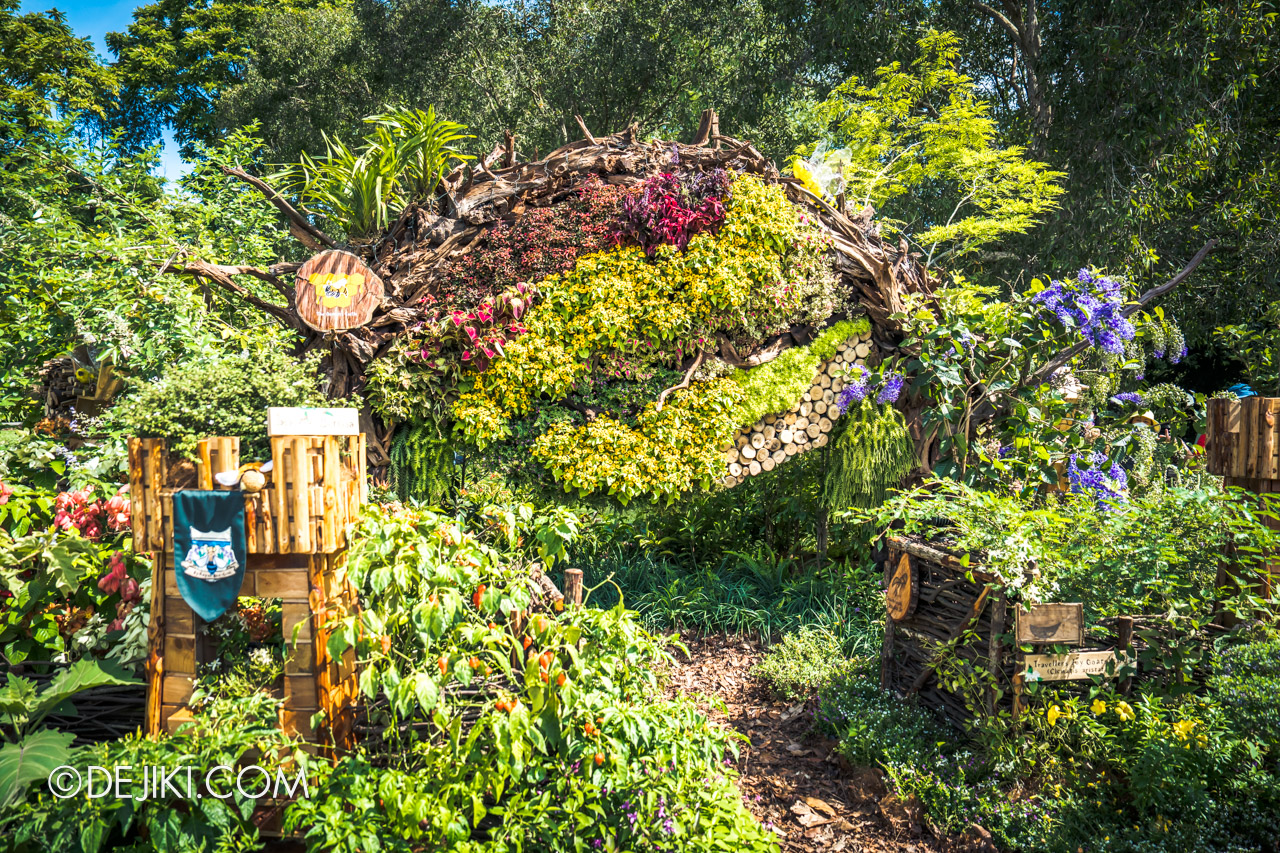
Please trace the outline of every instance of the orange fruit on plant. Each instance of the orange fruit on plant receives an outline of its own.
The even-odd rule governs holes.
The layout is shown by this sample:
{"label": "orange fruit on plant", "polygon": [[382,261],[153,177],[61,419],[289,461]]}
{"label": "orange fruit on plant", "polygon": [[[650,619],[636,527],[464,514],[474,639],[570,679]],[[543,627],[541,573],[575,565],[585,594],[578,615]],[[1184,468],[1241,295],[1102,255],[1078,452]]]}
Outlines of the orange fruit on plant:
{"label": "orange fruit on plant", "polygon": [[558,687],[563,687],[567,680],[566,674],[564,672],[560,672],[557,677],[556,682]]}
{"label": "orange fruit on plant", "polygon": [[483,583],[478,586],[473,595],[472,599],[473,605],[476,609],[480,609],[482,597],[487,587]]}
{"label": "orange fruit on plant", "polygon": [[439,669],[442,676],[446,674],[448,662],[446,656],[441,656],[438,660],[437,664]]}
{"label": "orange fruit on plant", "polygon": [[603,764],[605,760],[605,756],[601,752],[596,752],[593,757],[594,763],[598,766]]}
{"label": "orange fruit on plant", "polygon": [[527,636],[523,638],[523,649],[528,650],[533,641]]}

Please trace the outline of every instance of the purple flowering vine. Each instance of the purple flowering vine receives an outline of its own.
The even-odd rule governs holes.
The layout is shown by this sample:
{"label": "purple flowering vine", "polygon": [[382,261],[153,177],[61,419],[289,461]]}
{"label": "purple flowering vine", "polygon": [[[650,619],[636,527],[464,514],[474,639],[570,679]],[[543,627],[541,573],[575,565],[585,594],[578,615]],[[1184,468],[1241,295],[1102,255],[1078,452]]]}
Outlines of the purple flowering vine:
{"label": "purple flowering vine", "polygon": [[905,383],[905,378],[900,374],[894,373],[885,378],[882,386],[876,398],[876,402],[882,404],[896,402],[901,394]]}
{"label": "purple flowering vine", "polygon": [[1141,393],[1131,391],[1117,394],[1111,398],[1114,402],[1131,404],[1139,406],[1144,404],[1145,400]]}
{"label": "purple flowering vine", "polygon": [[868,397],[872,389],[864,378],[859,378],[851,381],[837,394],[836,403],[841,415],[846,414],[849,408],[855,403],[860,403]]}
{"label": "purple flowering vine", "polygon": [[1115,504],[1127,500],[1126,491],[1128,487],[1127,474],[1119,465],[1113,462],[1107,471],[1103,471],[1102,467],[1106,462],[1106,455],[1100,452],[1094,452],[1090,457],[1091,467],[1083,470],[1078,465],[1078,454],[1072,454],[1067,464],[1067,476],[1073,493],[1091,495],[1099,508],[1109,510],[1115,508]]}
{"label": "purple flowering vine", "polygon": [[1123,342],[1134,339],[1135,328],[1123,313],[1124,302],[1123,285],[1120,280],[1096,275],[1082,268],[1074,281],[1052,281],[1049,286],[1032,297],[1032,301],[1054,315],[1063,326],[1077,329],[1091,346],[1113,354],[1122,354],[1124,350]]}

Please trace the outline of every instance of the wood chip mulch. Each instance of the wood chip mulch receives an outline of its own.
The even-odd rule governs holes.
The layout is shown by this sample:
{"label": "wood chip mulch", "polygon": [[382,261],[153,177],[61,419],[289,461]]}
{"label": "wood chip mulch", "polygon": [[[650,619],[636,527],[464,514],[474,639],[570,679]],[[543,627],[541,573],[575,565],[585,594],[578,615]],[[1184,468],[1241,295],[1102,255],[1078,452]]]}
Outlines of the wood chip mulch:
{"label": "wood chip mulch", "polygon": [[[750,738],[750,745],[742,744],[738,765],[739,783],[745,805],[765,827],[776,833],[782,850],[808,853],[850,851],[893,851],[897,853],[994,853],[995,848],[981,830],[961,838],[940,840],[930,836],[917,802],[900,800],[888,792],[879,769],[854,767],[835,753],[836,742],[823,736],[814,725],[814,702],[789,703],[775,695],[752,671],[765,652],[759,641],[720,634],[703,636],[687,631],[680,637],[691,653],[687,658],[679,651],[666,688],[669,697],[690,693],[713,723],[730,727]],[[712,699],[724,703],[722,711]]]}

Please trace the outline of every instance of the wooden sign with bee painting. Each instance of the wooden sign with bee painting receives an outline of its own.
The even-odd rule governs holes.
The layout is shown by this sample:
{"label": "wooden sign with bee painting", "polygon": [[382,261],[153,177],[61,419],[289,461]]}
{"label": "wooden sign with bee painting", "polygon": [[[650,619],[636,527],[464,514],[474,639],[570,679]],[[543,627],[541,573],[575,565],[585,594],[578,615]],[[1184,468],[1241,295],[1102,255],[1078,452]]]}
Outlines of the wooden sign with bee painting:
{"label": "wooden sign with bee painting", "polygon": [[384,283],[360,258],[348,252],[333,249],[309,259],[297,272],[295,288],[297,314],[310,327],[320,332],[348,330],[368,323],[384,296]]}

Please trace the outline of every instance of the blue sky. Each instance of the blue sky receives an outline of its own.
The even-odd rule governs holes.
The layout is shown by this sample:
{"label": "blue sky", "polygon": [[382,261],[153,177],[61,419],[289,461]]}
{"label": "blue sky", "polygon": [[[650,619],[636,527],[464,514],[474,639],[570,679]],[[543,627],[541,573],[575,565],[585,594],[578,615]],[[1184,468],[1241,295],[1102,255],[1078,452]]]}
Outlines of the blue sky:
{"label": "blue sky", "polygon": [[[21,0],[20,12],[40,12],[55,8],[64,13],[68,24],[78,36],[90,38],[98,52],[104,59],[109,58],[104,38],[108,31],[125,31],[132,20],[132,12],[140,4],[134,0],[87,2],[83,0]],[[162,155],[161,168],[167,178],[176,178],[185,171],[171,133],[166,130]]]}

